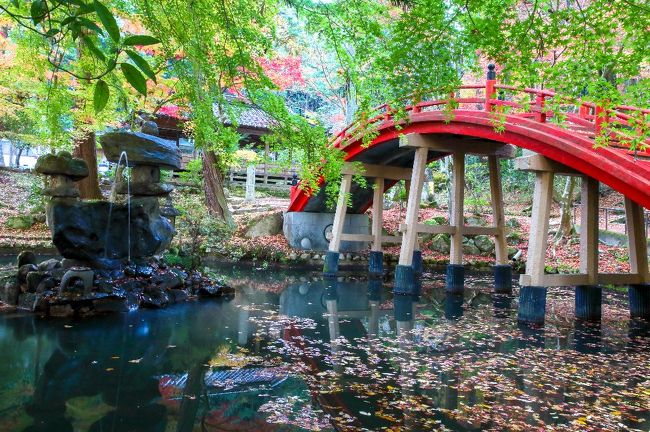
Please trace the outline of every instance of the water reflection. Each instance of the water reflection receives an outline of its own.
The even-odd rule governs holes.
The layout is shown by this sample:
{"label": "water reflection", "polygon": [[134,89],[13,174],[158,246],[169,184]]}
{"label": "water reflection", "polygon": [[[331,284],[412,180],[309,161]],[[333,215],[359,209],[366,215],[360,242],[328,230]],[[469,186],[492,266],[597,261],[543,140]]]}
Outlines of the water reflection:
{"label": "water reflection", "polygon": [[258,277],[234,272],[230,280],[238,289],[232,301],[191,303],[159,311],[141,311],[84,321],[43,321],[30,316],[8,315],[0,317],[0,372],[5,380],[0,385],[0,430],[37,431],[346,430],[430,430],[445,427],[452,430],[528,430],[549,427],[579,431],[591,424],[606,430],[619,424],[645,431],[649,427],[647,378],[650,368],[648,324],[640,321],[605,321],[600,325],[578,322],[538,329],[517,325],[513,296],[491,295],[489,285],[469,287],[463,295],[450,295],[425,283],[419,296],[391,296],[390,289],[377,279],[363,282],[264,274]]}

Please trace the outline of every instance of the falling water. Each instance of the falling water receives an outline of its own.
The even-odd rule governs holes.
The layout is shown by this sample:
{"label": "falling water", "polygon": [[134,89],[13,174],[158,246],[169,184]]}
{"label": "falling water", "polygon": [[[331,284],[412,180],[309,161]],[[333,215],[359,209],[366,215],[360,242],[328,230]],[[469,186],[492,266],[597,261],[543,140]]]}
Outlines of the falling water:
{"label": "falling water", "polygon": [[[115,169],[114,181],[111,190],[109,201],[109,209],[107,225],[105,235],[104,257],[107,258],[108,248],[108,238],[111,224],[113,207],[116,196],[116,189],[118,182],[118,173],[121,174],[119,170],[120,165],[123,159],[125,160],[125,167],[129,167],[128,158],[126,151],[122,151]],[[127,231],[128,261],[130,264],[131,258],[131,228],[130,224],[131,218],[131,205],[130,182],[130,175],[126,177],[127,184]]]}

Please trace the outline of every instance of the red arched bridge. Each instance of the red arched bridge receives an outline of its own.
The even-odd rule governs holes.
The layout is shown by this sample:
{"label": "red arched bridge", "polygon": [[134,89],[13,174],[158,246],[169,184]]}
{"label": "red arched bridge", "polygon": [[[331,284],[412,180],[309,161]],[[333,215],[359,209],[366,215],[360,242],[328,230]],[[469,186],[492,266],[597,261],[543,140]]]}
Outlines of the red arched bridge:
{"label": "red arched bridge", "polygon": [[[650,110],[621,105],[606,110],[591,103],[565,99],[551,91],[534,89],[521,89],[487,80],[486,84],[464,85],[451,94],[437,99],[420,102],[405,108],[406,115],[395,121],[395,111],[385,105],[376,108],[374,117],[367,120],[354,122],[334,137],[332,145],[346,152],[345,160],[384,166],[413,167],[413,149],[399,146],[400,135],[417,134],[433,135],[440,144],[439,151],[429,151],[429,160],[442,157],[457,149],[469,153],[488,142],[509,144],[533,151],[553,161],[560,163],[609,186],[646,208],[650,208],[650,149],[645,148],[648,142],[636,142],[636,149],[629,146],[636,138],[638,129],[647,130]],[[289,211],[321,212],[326,210],[324,191],[306,191],[297,187],[292,190]],[[353,184],[351,213],[364,213],[372,200],[372,190],[361,190]],[[607,145],[595,148],[598,133],[608,136]],[[368,144],[363,138],[368,132],[376,135]],[[395,182],[387,182],[387,189]],[[554,111],[547,109],[553,104]],[[558,106],[563,113],[558,115]]]}
{"label": "red arched bridge", "polygon": [[[603,107],[587,102],[568,99],[547,90],[521,89],[496,83],[492,64],[485,84],[462,86],[450,93],[395,110],[385,105],[378,107],[372,118],[353,123],[333,138],[332,145],[345,153],[345,164],[324,267],[325,275],[336,275],[342,241],[371,243],[369,272],[383,274],[382,243],[401,243],[399,262],[395,270],[394,293],[399,294],[418,294],[417,274],[423,270],[418,234],[450,234],[450,263],[447,268],[447,292],[460,294],[464,288],[463,235],[489,235],[495,238],[495,292],[508,292],[512,287],[511,267],[508,260],[499,157],[512,157],[516,146],[533,152],[515,161],[516,168],[534,172],[536,176],[526,270],[520,278],[519,320],[529,322],[544,322],[547,286],[576,286],[576,316],[585,319],[601,319],[601,284],[629,284],[630,312],[632,317],[650,318],[650,279],[643,207],[650,208],[650,154],[646,137],[650,124],[650,110],[626,106]],[[554,174],[581,176],[580,267],[577,274],[544,274]],[[600,181],[623,194],[625,198],[630,273],[600,273],[598,269],[598,189]],[[451,154],[454,160],[449,224],[432,226],[419,223],[418,216],[426,163]],[[465,157],[468,153],[487,156],[489,167],[493,225],[488,227],[465,225],[464,212]],[[383,193],[399,180],[407,180],[409,185],[407,210],[398,236],[383,236]],[[289,212],[326,213],[324,187],[313,191],[293,187]],[[371,233],[344,233],[347,213],[363,213],[373,204]],[[362,187],[351,182],[354,174],[364,175],[374,187]]]}

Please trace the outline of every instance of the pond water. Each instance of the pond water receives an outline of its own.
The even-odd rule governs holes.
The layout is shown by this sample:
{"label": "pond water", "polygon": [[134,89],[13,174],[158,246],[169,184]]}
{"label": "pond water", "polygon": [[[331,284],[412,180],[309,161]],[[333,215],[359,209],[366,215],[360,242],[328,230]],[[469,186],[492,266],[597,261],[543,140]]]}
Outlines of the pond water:
{"label": "pond water", "polygon": [[473,276],[463,297],[445,296],[442,275],[425,280],[421,297],[402,296],[392,299],[390,285],[375,281],[328,281],[273,270],[220,269],[237,291],[233,298],[176,305],[164,310],[145,310],[78,321],[46,320],[23,314],[0,315],[0,431],[147,431],[452,430],[468,431],[593,430],[650,430],[650,341],[647,323],[628,321],[624,296],[606,293],[602,325],[573,324],[571,291],[553,290],[549,293],[549,317],[543,331],[516,325],[516,296],[490,295],[489,277]]}

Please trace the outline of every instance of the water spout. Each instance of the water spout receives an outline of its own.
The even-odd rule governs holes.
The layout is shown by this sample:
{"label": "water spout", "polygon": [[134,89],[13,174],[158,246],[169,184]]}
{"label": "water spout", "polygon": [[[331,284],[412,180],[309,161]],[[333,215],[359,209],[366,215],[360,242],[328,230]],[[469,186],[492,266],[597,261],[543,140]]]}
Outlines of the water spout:
{"label": "water spout", "polygon": [[[108,218],[105,236],[104,256],[106,259],[108,252],[108,239],[112,218],[113,207],[116,197],[116,188],[118,184],[118,176],[122,175],[123,170],[120,170],[120,165],[124,158],[125,162],[124,168],[129,166],[128,157],[126,151],[122,151],[116,166],[115,169],[114,181],[111,190],[109,201],[109,209]],[[129,264],[131,261],[131,206],[130,181],[130,176],[126,176],[127,186],[127,243],[128,249],[127,253]]]}

